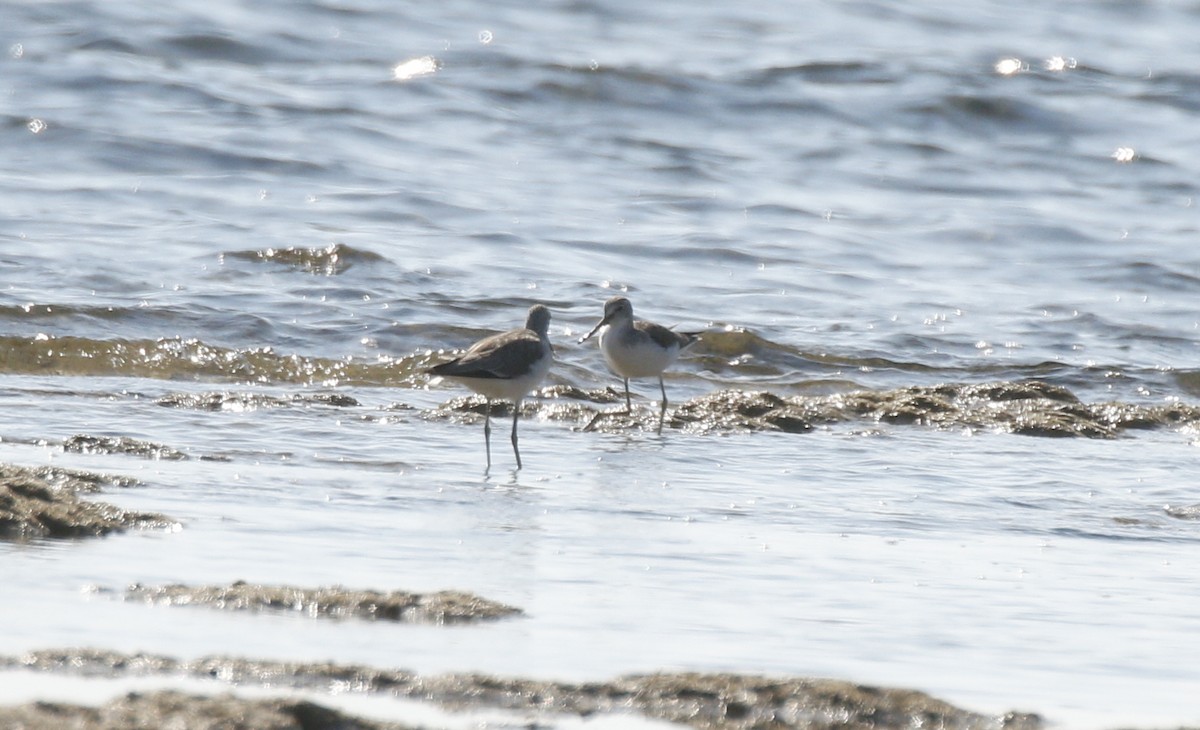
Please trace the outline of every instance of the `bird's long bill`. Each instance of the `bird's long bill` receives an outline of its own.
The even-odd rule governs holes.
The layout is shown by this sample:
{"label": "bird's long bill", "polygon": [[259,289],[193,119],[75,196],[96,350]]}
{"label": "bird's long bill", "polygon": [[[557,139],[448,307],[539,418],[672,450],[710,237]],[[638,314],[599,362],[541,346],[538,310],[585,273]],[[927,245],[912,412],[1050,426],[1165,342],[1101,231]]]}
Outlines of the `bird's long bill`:
{"label": "bird's long bill", "polygon": [[589,339],[603,327],[609,323],[610,318],[606,316],[599,321],[599,322],[589,333],[578,340],[579,343],[583,343]]}

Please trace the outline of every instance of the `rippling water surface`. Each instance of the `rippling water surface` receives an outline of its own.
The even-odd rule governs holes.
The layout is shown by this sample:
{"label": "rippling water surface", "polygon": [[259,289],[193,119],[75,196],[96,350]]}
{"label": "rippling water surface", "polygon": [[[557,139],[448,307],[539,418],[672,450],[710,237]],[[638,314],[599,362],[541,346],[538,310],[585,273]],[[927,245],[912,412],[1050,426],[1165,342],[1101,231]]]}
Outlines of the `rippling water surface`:
{"label": "rippling water surface", "polygon": [[[581,429],[618,383],[591,343],[577,344],[615,292],[631,297],[638,315],[707,334],[666,377],[673,407],[728,388],[804,400],[928,387],[1044,382],[1062,403],[1187,409],[1200,399],[1200,219],[1197,215],[1200,5],[1193,3],[752,3],[720,8],[690,3],[524,3],[238,2],[8,3],[0,19],[0,461],[134,475],[141,484],[99,498],[179,519],[181,530],[2,547],[4,652],[73,645],[195,656],[212,652],[561,678],[605,678],[634,670],[689,669],[828,676],[918,688],[974,710],[1032,709],[1063,727],[1200,723],[1196,419],[1176,416],[1115,429],[1111,438],[1046,438],[987,423],[1005,400],[985,401],[963,425],[883,413],[816,423],[807,432],[628,425],[593,434]],[[133,583],[226,583],[237,580],[409,590],[464,589],[525,608],[528,618],[475,628],[408,627],[215,614],[123,603],[93,590]],[[484,476],[481,425],[451,384],[430,381],[422,370],[487,333],[516,326],[533,301],[549,305],[558,364],[522,422],[523,471],[512,472],[505,428],[497,427],[493,472]],[[137,438],[181,458],[78,452],[66,445],[76,436]],[[656,383],[634,381],[642,409],[656,408]]]}

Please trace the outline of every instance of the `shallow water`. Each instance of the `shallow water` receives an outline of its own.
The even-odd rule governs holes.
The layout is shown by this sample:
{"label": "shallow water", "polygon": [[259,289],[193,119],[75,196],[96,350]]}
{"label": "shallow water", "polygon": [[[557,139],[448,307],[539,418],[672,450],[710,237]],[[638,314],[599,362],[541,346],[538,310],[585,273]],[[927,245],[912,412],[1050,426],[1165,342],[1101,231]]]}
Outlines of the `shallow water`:
{"label": "shallow water", "polygon": [[[180,529],[77,542],[0,546],[6,591],[0,652],[78,645],[192,656],[213,652],[561,678],[605,678],[635,670],[688,669],[815,675],[915,687],[976,711],[1035,710],[1062,727],[1200,723],[1194,576],[1200,559],[1193,426],[1122,431],[1116,439],[1036,438],[978,429],[854,420],[806,433],[584,432],[549,396],[521,420],[523,471],[514,473],[502,418],[485,477],[480,423],[467,413],[434,410],[463,392],[420,371],[487,333],[517,325],[535,300],[549,305],[558,362],[549,383],[591,390],[618,385],[592,344],[576,345],[613,293],[627,293],[640,316],[708,334],[666,377],[673,406],[727,387],[801,397],[928,385],[1043,380],[1088,403],[1193,404],[1200,396],[1195,113],[1200,107],[1200,6],[1185,3],[817,5],[762,2],[717,10],[683,3],[422,6],[418,11],[374,2],[218,3],[161,5],[13,4],[0,8],[0,366],[0,461],[135,475],[143,483],[98,498],[179,519]],[[235,580],[421,591],[458,588],[525,608],[529,617],[480,627],[395,627],[142,606],[90,590],[134,583],[226,583]],[[182,451],[183,461],[63,451],[73,435],[126,436]],[[656,383],[633,383],[643,405],[657,397]],[[348,395],[355,404],[293,398]]]}

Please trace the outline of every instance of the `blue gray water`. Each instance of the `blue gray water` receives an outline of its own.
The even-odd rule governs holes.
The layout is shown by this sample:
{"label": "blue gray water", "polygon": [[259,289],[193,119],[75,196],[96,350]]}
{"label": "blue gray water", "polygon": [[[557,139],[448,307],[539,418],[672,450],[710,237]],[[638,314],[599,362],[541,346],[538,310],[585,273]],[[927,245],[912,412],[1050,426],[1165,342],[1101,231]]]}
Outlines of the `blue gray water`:
{"label": "blue gray water", "polygon": [[[549,305],[558,360],[550,384],[595,389],[617,384],[592,344],[576,345],[615,292],[631,297],[639,316],[712,334],[666,378],[673,404],[728,387],[804,396],[922,385],[1044,379],[1085,401],[1151,405],[1200,401],[1199,235],[1200,4],[1193,2],[748,2],[726,7],[684,2],[422,3],[209,0],[203,3],[14,2],[0,8],[0,461],[135,475],[143,485],[102,495],[123,506],[172,514],[183,528],[79,543],[0,546],[1,611],[0,653],[64,646],[351,661],[429,671],[464,669],[553,678],[606,678],[632,670],[691,669],[814,675],[913,687],[978,711],[1033,710],[1070,729],[1200,722],[1199,521],[1194,519],[1197,434],[1189,427],[1127,432],[1112,440],[1056,439],[883,423],[838,424],[807,434],[584,433],[545,404],[522,423],[522,472],[499,437],[485,478],[480,424],[429,415],[460,391],[419,371],[486,333],[518,325],[531,302]],[[406,590],[464,589],[526,608],[530,618],[475,629],[402,628],[125,605],[90,587],[239,580]],[[160,399],[213,392],[280,395],[341,393],[358,407],[165,408]],[[192,457],[179,462],[63,452],[74,434],[124,436],[165,444]],[[657,397],[655,382],[634,383],[644,403]]]}

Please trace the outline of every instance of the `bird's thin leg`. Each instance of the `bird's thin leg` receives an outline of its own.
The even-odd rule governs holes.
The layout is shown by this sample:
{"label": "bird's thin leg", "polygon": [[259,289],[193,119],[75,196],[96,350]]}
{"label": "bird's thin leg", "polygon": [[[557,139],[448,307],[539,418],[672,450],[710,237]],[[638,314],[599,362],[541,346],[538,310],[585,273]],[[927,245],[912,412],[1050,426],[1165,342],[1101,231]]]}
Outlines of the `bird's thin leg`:
{"label": "bird's thin leg", "polygon": [[624,378],[624,384],[626,399],[627,406],[626,413],[631,414],[632,410],[630,397],[629,382],[629,378]]}
{"label": "bird's thin leg", "polygon": [[485,433],[485,449],[487,461],[486,469],[490,470],[491,465],[490,454],[490,432],[491,434],[490,421],[491,403],[490,399],[486,399],[485,420],[485,425],[484,429]]}
{"label": "bird's thin leg", "polygon": [[518,435],[517,426],[521,403],[519,400],[514,403],[513,410],[513,423],[512,427],[511,440],[517,465],[517,469],[521,469],[522,465],[518,445]]}
{"label": "bird's thin leg", "polygon": [[665,392],[665,387],[661,374],[659,377],[660,387],[662,398],[660,412],[660,421],[658,427],[658,432],[661,433],[665,418],[665,413],[668,405],[668,401]]}

